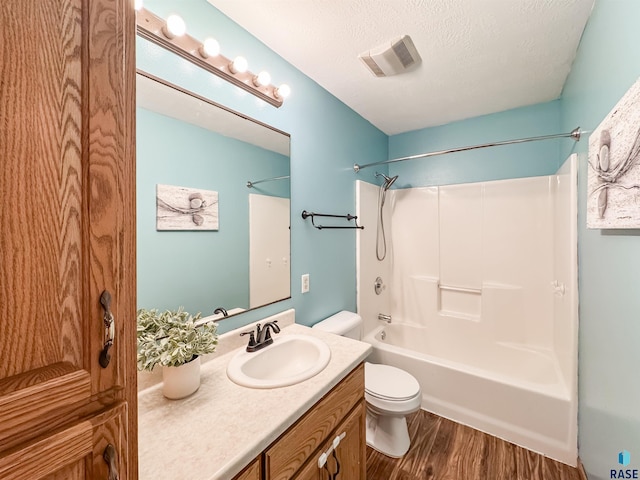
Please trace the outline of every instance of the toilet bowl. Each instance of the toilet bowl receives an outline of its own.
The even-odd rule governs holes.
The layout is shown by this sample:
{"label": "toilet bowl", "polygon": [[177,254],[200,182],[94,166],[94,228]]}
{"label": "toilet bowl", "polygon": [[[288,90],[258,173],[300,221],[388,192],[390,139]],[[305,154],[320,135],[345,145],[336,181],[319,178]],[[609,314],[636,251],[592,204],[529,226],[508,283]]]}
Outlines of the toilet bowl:
{"label": "toilet bowl", "polygon": [[421,403],[421,391],[418,382],[412,375],[398,368],[386,365],[374,364],[365,362],[365,399],[367,404],[366,437],[367,444],[374,449],[388,456],[396,458],[401,457],[408,451],[410,444],[406,416],[420,409]]}
{"label": "toilet bowl", "polygon": [[[367,406],[366,433],[366,441],[369,446],[383,454],[396,458],[402,457],[408,450],[410,445],[406,416],[420,409],[422,396],[419,383],[412,375],[405,371],[395,367],[365,362],[365,398]],[[359,340],[361,339],[362,321],[360,315],[350,312],[342,311],[314,325],[313,328]]]}

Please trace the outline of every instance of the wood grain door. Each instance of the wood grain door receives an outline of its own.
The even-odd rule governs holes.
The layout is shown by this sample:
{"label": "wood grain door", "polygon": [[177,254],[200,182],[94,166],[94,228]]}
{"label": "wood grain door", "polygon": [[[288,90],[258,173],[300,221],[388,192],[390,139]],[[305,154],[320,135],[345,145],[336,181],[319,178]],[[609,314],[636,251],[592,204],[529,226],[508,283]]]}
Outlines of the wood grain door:
{"label": "wood grain door", "polygon": [[247,467],[240,473],[233,478],[233,480],[261,480],[262,478],[261,461],[260,457],[255,460]]}
{"label": "wood grain door", "polygon": [[53,432],[5,455],[0,458],[0,477],[4,480],[41,480],[82,480],[86,479],[123,480],[130,479],[126,448],[127,442],[127,407],[125,402],[89,418]]}
{"label": "wood grain door", "polygon": [[[338,427],[323,446],[298,474],[294,480],[366,480],[366,453],[365,424],[366,418],[364,401],[361,401]],[[325,467],[319,468],[318,461],[321,455],[329,449],[335,437],[345,434],[334,453],[333,452],[328,456]]]}
{"label": "wood grain door", "polygon": [[[2,164],[0,185],[0,461],[4,461],[19,448],[116,403],[129,402],[124,429],[128,431],[130,453],[135,451],[135,169],[134,148],[135,14],[132,0],[5,0],[0,5],[0,157]],[[99,299],[105,289],[112,295],[111,311],[115,319],[115,340],[107,368],[100,367],[99,358],[105,342],[104,312]],[[86,422],[80,433],[82,440],[87,435]]]}

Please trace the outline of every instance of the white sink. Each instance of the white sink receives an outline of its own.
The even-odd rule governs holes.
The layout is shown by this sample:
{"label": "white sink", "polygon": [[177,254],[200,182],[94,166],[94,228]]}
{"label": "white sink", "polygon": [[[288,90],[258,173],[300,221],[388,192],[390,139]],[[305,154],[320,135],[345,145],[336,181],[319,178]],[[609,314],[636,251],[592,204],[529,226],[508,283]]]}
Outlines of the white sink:
{"label": "white sink", "polygon": [[253,388],[272,388],[292,385],[308,379],[322,371],[330,360],[331,352],[327,344],[321,340],[308,335],[289,334],[275,337],[273,344],[255,352],[250,353],[243,350],[232,357],[227,366],[227,375],[234,382],[242,386]]}

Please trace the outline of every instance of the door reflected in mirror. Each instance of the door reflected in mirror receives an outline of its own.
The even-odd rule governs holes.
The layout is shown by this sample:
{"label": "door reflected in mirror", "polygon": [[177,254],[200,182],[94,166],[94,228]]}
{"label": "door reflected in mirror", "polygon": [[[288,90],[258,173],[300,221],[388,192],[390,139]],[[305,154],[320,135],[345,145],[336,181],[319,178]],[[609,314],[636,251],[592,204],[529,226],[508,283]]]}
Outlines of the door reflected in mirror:
{"label": "door reflected in mirror", "polygon": [[[290,297],[290,189],[289,134],[248,118],[139,70],[137,77],[137,248],[138,308],[176,309],[180,306],[192,314],[212,315],[217,308],[222,308],[231,315],[285,299]],[[182,230],[162,231],[157,229],[157,184],[217,193],[218,230]],[[189,201],[185,196],[185,205],[174,199],[171,207],[179,213],[189,213]]]}

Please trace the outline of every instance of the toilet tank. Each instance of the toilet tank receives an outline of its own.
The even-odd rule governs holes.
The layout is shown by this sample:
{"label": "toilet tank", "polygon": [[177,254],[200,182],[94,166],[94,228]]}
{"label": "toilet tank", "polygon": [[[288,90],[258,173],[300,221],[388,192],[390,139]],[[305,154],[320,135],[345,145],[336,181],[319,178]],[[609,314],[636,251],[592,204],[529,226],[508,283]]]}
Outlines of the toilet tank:
{"label": "toilet tank", "polygon": [[311,327],[320,330],[358,340],[361,340],[362,334],[362,318],[357,313],[346,311],[341,311],[317,323]]}

